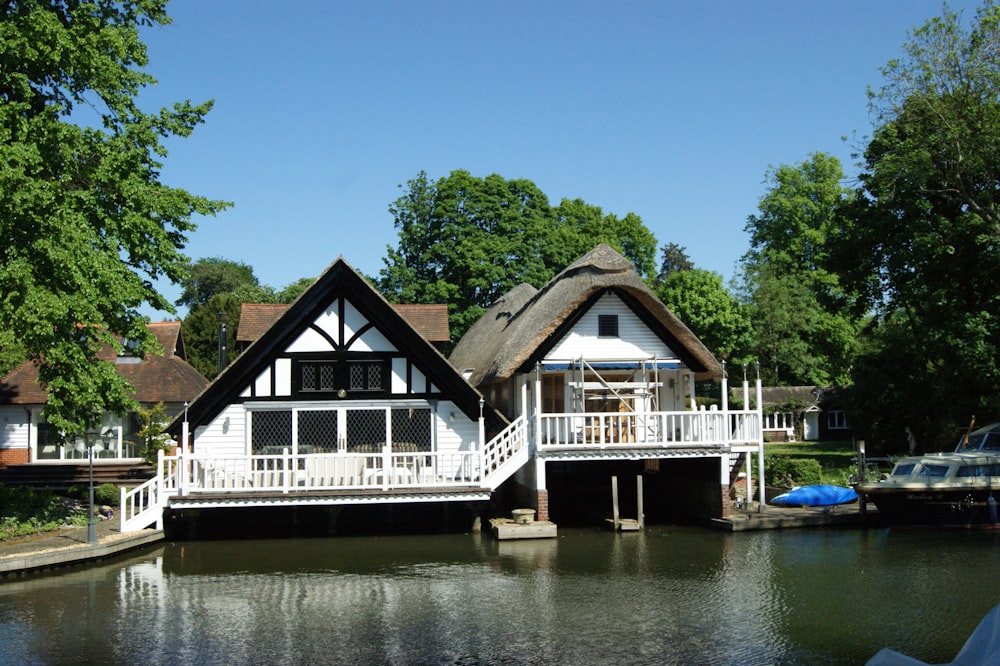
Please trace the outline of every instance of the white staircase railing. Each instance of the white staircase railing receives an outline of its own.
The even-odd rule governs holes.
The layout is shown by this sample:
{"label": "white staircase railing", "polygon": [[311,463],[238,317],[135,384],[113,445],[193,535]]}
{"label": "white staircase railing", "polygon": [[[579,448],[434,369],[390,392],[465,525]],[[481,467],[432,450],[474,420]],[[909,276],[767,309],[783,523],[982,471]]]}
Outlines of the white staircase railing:
{"label": "white staircase railing", "polygon": [[527,420],[521,415],[499,434],[484,446],[483,453],[483,484],[493,491],[528,461],[530,457],[527,434]]}
{"label": "white staircase railing", "polygon": [[121,533],[131,532],[153,526],[157,529],[163,529],[163,511],[170,496],[176,494],[176,482],[177,458],[165,456],[161,449],[158,454],[156,475],[136,488],[120,490],[120,502],[119,509]]}

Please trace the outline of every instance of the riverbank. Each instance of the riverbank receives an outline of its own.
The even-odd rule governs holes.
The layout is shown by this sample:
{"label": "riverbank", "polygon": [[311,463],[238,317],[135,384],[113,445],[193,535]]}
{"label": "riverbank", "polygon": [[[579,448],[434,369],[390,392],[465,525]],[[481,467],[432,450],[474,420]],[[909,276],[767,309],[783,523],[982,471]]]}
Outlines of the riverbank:
{"label": "riverbank", "polygon": [[96,525],[97,543],[87,543],[87,526],[67,528],[23,538],[0,542],[0,579],[17,576],[106,559],[137,548],[162,541],[164,537],[163,530],[146,529],[137,532],[122,534],[118,519],[99,521]]}

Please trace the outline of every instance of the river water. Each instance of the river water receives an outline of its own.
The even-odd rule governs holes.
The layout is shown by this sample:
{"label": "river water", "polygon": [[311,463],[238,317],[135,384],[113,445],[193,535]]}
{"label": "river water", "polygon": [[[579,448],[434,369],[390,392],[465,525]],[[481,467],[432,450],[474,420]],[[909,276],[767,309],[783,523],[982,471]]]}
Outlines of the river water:
{"label": "river water", "polygon": [[477,534],[176,542],[152,547],[107,564],[0,582],[0,664],[50,664],[862,664],[884,646],[931,663],[950,661],[987,611],[1000,602],[1000,532],[808,529],[734,534],[702,528],[653,526],[639,533],[618,534],[600,529],[561,529],[556,539],[502,542]]}

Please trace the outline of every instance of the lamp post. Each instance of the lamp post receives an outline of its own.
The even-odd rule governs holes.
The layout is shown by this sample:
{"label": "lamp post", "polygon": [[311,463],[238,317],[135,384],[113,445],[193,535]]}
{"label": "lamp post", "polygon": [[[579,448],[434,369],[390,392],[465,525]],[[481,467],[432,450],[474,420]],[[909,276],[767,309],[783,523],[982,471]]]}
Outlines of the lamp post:
{"label": "lamp post", "polygon": [[87,449],[89,462],[89,496],[87,541],[88,545],[97,543],[95,516],[94,513],[94,493],[93,470],[93,449],[100,434],[100,432],[89,430],[84,433],[84,442]]}
{"label": "lamp post", "polygon": [[228,363],[227,341],[228,337],[227,330],[227,324],[230,318],[228,312],[219,311],[216,316],[218,323],[218,374],[222,373]]}

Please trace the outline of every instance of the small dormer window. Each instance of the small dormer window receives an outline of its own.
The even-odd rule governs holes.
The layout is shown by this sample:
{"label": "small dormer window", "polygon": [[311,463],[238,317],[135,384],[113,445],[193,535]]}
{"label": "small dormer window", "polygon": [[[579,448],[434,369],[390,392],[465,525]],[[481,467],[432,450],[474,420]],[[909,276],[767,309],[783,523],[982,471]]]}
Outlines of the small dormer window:
{"label": "small dormer window", "polygon": [[618,337],[619,333],[618,316],[611,314],[609,315],[598,315],[598,337]]}
{"label": "small dormer window", "polygon": [[123,337],[120,342],[121,346],[121,349],[115,362],[119,364],[134,363],[139,363],[140,359],[134,354],[139,345],[138,341]]}

